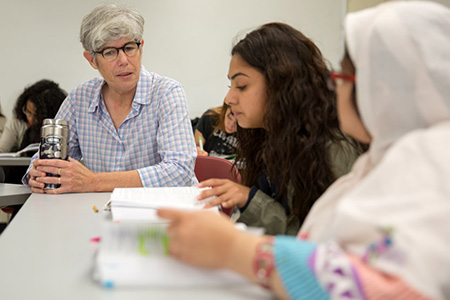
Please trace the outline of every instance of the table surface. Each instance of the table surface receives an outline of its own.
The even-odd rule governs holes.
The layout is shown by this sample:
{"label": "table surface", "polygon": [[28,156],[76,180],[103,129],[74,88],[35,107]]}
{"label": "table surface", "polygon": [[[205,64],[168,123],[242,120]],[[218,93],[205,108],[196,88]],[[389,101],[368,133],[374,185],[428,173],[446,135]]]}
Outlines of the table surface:
{"label": "table surface", "polygon": [[[0,207],[11,205],[16,205],[23,204],[27,200],[31,193],[30,188],[21,184],[14,184],[0,183]],[[1,273],[1,268],[0,271]]]}
{"label": "table surface", "polygon": [[[110,193],[87,193],[82,194],[48,195],[32,194],[19,212],[0,236],[0,293],[3,299],[123,299],[213,299],[217,300],[226,299],[273,299],[273,295],[264,289],[250,283],[232,287],[178,288],[127,288],[105,289],[92,280],[92,272],[96,250],[99,245],[89,241],[93,237],[101,236],[102,223],[109,221],[110,214],[100,210],[110,197]],[[100,209],[99,214],[93,211],[94,205]]]}

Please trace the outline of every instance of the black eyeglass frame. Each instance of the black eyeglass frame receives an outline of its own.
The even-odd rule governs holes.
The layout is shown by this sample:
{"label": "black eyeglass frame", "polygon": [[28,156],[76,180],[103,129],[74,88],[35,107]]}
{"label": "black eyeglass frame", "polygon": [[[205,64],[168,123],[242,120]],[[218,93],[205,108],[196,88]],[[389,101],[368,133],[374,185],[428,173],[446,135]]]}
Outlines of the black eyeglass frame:
{"label": "black eyeglass frame", "polygon": [[[137,42],[133,41],[125,44],[121,47],[107,47],[100,51],[95,51],[96,54],[101,54],[104,59],[108,61],[112,61],[116,59],[118,57],[119,53],[120,49],[121,50],[128,56],[133,56],[137,54],[129,55],[125,50],[125,48],[131,44],[135,44],[137,45],[137,49],[135,50],[139,50],[140,48],[141,42]],[[116,54],[114,58],[110,60],[109,60],[104,56],[104,52],[108,50],[112,50],[113,48],[116,52]]]}
{"label": "black eyeglass frame", "polygon": [[22,108],[22,113],[26,116],[33,118],[35,117],[36,113],[32,113],[27,110],[26,106],[25,104]]}

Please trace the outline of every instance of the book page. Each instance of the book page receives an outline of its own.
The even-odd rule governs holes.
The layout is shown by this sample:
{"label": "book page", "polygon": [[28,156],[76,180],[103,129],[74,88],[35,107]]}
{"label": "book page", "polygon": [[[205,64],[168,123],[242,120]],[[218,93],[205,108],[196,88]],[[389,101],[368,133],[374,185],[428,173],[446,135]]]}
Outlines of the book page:
{"label": "book page", "polygon": [[8,158],[9,156],[9,158],[20,157],[20,154],[19,154],[15,152],[7,152],[3,153],[0,153],[0,157]]}
{"label": "book page", "polygon": [[31,144],[30,144],[24,148],[18,151],[17,154],[19,154],[19,155],[23,153],[33,151],[33,152],[37,152],[39,149],[40,143],[33,143]]}
{"label": "book page", "polygon": [[[198,205],[206,202],[204,201],[199,202],[196,197],[205,189],[200,189],[196,187],[160,187],[156,188],[115,188],[111,196],[111,206],[116,207],[120,206],[125,207],[156,208],[165,208],[196,209]],[[213,199],[211,198],[205,201]]]}
{"label": "book page", "polygon": [[[214,199],[213,197],[200,201],[197,200],[197,197],[203,189],[195,187],[162,187],[158,188],[116,188],[110,196],[112,216],[114,221],[127,221],[131,220],[138,221],[145,221],[159,223],[166,221],[161,219],[155,214],[158,208],[170,208],[186,210],[200,210],[204,208],[204,203]],[[218,207],[209,209],[218,212]]]}
{"label": "book page", "polygon": [[39,143],[33,143],[35,144],[31,144],[26,147],[22,149],[17,152],[0,153],[0,157],[20,157],[22,153],[33,151],[36,152],[39,150]]}

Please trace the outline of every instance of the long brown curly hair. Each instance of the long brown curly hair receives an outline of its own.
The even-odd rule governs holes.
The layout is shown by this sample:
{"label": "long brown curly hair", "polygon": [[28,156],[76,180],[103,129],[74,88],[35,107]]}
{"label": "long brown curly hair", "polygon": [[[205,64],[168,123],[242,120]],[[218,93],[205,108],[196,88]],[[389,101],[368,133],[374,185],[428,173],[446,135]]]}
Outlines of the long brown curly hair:
{"label": "long brown curly hair", "polygon": [[263,171],[276,186],[279,191],[278,196],[287,198],[288,184],[292,185],[294,191],[293,206],[290,211],[299,217],[300,225],[313,204],[335,179],[329,151],[331,144],[345,142],[346,138],[340,130],[337,114],[335,94],[327,88],[328,68],[320,51],[314,43],[300,32],[289,25],[278,23],[269,23],[251,32],[234,46],[231,54],[240,56],[244,61],[264,75],[267,89],[266,108],[264,119],[264,129],[245,129],[238,127],[237,136],[239,142],[236,161],[241,162],[246,166],[241,170],[242,183],[248,186],[256,185],[258,177]]}

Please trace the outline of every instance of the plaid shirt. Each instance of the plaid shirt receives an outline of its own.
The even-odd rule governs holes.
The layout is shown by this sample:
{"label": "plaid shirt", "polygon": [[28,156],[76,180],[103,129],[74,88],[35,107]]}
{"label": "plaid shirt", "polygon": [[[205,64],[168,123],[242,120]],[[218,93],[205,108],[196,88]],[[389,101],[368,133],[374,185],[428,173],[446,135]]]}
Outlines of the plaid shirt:
{"label": "plaid shirt", "polygon": [[[173,80],[154,73],[150,73],[142,66],[141,73],[131,111],[116,131],[115,127],[103,101],[101,89],[105,79],[97,78],[81,84],[70,93],[58,111],[56,118],[67,120],[70,128],[69,147],[69,156],[78,160],[82,158],[85,166],[93,172],[108,172],[138,170],[143,187],[178,186],[191,186],[198,183],[193,171],[196,157],[196,149],[190,119],[188,113],[185,93],[181,84]],[[24,176],[24,183],[28,183],[28,176]],[[36,153],[31,161],[38,157]]]}

